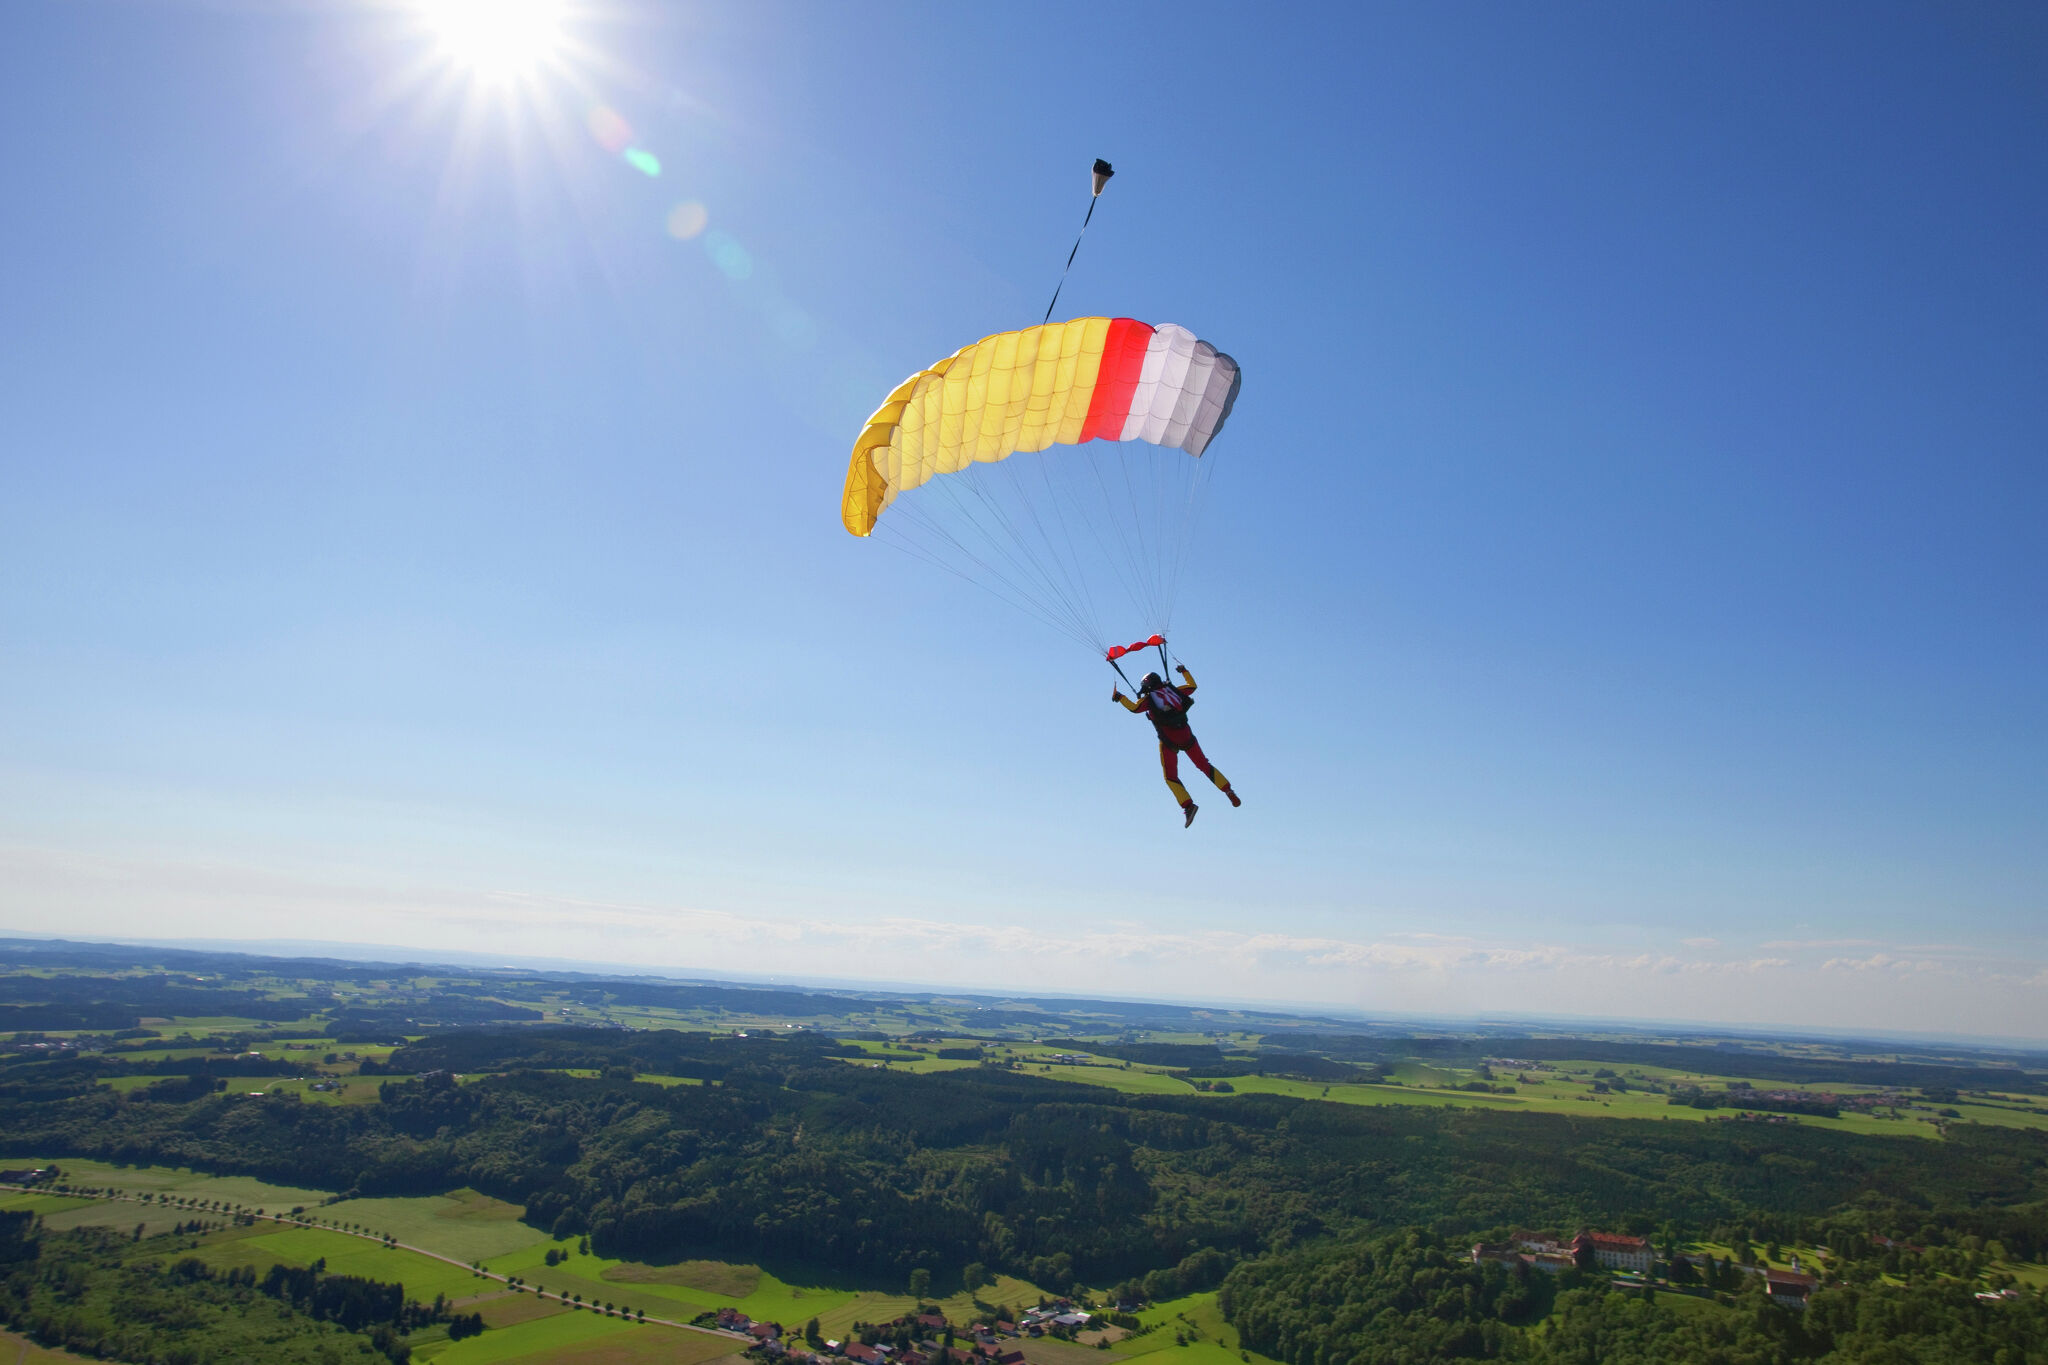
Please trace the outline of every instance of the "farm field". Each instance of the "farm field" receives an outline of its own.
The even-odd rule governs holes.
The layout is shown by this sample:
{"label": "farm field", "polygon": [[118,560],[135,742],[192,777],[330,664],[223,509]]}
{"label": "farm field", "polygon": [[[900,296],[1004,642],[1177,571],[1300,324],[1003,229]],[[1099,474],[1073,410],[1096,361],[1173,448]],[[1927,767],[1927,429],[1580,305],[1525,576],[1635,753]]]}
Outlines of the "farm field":
{"label": "farm field", "polygon": [[217,1033],[261,1031],[268,1030],[283,1036],[297,1037],[304,1033],[318,1033],[326,1021],[318,1016],[308,1016],[286,1023],[268,1021],[242,1016],[223,1015],[219,1016],[186,1016],[145,1018],[142,1026],[159,1030],[171,1029],[199,1035]]}
{"label": "farm field", "polygon": [[48,1195],[10,1195],[0,1198],[0,1210],[32,1210],[43,1215],[44,1225],[52,1231],[91,1226],[115,1227],[125,1230],[141,1225],[146,1236],[162,1233],[195,1216],[191,1211],[154,1204]]}
{"label": "farm field", "polygon": [[[1603,1094],[1592,1091],[1594,1064],[1563,1063],[1528,1085],[1503,1079],[1497,1083],[1515,1085],[1517,1094],[1505,1095],[1435,1088],[1475,1080],[1475,1073],[1412,1065],[1396,1066],[1391,1074],[1411,1083],[1398,1085],[1343,1081],[1323,1082],[1251,1074],[1218,1078],[1230,1082],[1231,1092],[1197,1092],[1190,1083],[1157,1066],[1077,1066],[1031,1062],[1030,1057],[1055,1054],[1047,1049],[1016,1049],[1022,1072],[1134,1094],[1214,1094],[1221,1100],[1232,1094],[1275,1094],[1340,1103],[1486,1108],[1595,1118],[1602,1117],[1696,1121],[1733,1118],[1734,1109],[1711,1111],[1669,1104],[1665,1094],[1636,1088]],[[1939,1131],[1928,1115],[1916,1111],[1905,1117],[1850,1112],[1834,1118],[1800,1114],[1801,1125],[1884,1136],[1940,1137]],[[2048,1115],[1961,1101],[1953,1105],[1966,1121],[1996,1122],[2006,1126],[2048,1128]],[[1631,1068],[1626,1080],[1651,1079],[1721,1088],[1729,1079],[1654,1068]],[[1842,1094],[1866,1093],[1870,1088],[1842,1085],[1804,1088]],[[929,1063],[896,1062],[891,1066],[910,1071],[937,1069]],[[1802,1089],[1776,1082],[1757,1081],[1757,1089]]]}
{"label": "farm field", "polygon": [[[312,1089],[322,1078],[264,1077],[239,1077],[230,1079],[227,1094],[290,1094],[310,1103],[337,1104],[375,1104],[379,1098],[378,1085],[383,1078],[338,1077],[340,1089],[323,1091]],[[101,1077],[99,1082],[118,1093],[125,1094],[171,1078],[155,1075]]]}
{"label": "farm field", "polygon": [[546,1242],[546,1234],[519,1221],[523,1208],[465,1188],[439,1196],[352,1199],[310,1212],[314,1217],[359,1224],[412,1245],[469,1262],[507,1255]]}
{"label": "farm field", "polygon": [[1128,1069],[1112,1066],[1080,1066],[1032,1063],[1022,1067],[1024,1074],[1094,1085],[1128,1094],[1158,1094],[1191,1095],[1197,1093],[1187,1082],[1158,1069],[1148,1069],[1133,1065]]}
{"label": "farm field", "polygon": [[52,1165],[62,1169],[64,1183],[84,1187],[109,1187],[132,1193],[149,1193],[193,1200],[218,1200],[247,1207],[260,1212],[283,1213],[294,1207],[310,1207],[329,1197],[328,1191],[274,1184],[247,1176],[216,1176],[168,1166],[127,1166],[93,1160],[9,1155],[9,1164]]}
{"label": "farm field", "polygon": [[324,1257],[328,1271],[403,1284],[408,1298],[428,1303],[438,1294],[453,1299],[473,1296],[491,1284],[464,1268],[399,1248],[390,1248],[357,1236],[322,1229],[296,1228],[268,1231],[262,1227],[238,1229],[240,1237],[219,1237],[202,1247],[201,1259],[222,1268],[246,1265],[260,1269],[280,1262],[303,1268]]}
{"label": "farm field", "polygon": [[[756,1267],[727,1266],[718,1262],[690,1262],[676,1267],[658,1267],[575,1252],[576,1242],[544,1242],[485,1261],[493,1273],[517,1275],[528,1285],[543,1287],[549,1294],[581,1295],[586,1302],[609,1302],[685,1320],[707,1310],[733,1306],[751,1317],[800,1324],[813,1315],[821,1318],[861,1297],[853,1290],[789,1284]],[[568,1257],[553,1268],[544,1263],[548,1248]],[[723,1293],[722,1289],[745,1288],[743,1295]]]}
{"label": "farm field", "polygon": [[461,1311],[478,1313],[489,1328],[503,1328],[573,1310],[552,1299],[499,1286],[497,1282],[491,1281],[494,1290],[465,1299],[453,1301],[453,1306]]}
{"label": "farm field", "polygon": [[[914,1309],[918,1301],[910,1296],[839,1284],[792,1282],[758,1266],[703,1260],[660,1266],[577,1253],[574,1242],[540,1244],[485,1262],[490,1272],[520,1276],[526,1285],[542,1287],[550,1294],[581,1295],[586,1302],[610,1302],[655,1314],[687,1319],[703,1311],[732,1307],[757,1320],[775,1321],[793,1329],[816,1316],[826,1337],[842,1336],[855,1321],[883,1321]],[[1038,1302],[1041,1289],[1011,1276],[1000,1276],[977,1291],[984,1302],[1015,1305]],[[963,1292],[933,1300],[950,1319],[964,1323],[974,1315],[974,1295]],[[552,1268],[544,1263],[548,1246],[568,1258]]]}
{"label": "farm field", "polygon": [[[1529,1087],[1512,1096],[1369,1083],[1304,1081],[1288,1078],[1247,1075],[1220,1078],[1231,1084],[1232,1092],[1210,1093],[1222,1101],[1234,1094],[1276,1094],[1348,1104],[1391,1104],[1502,1109],[1563,1114],[1584,1118],[1613,1117],[1702,1121],[1710,1117],[1730,1118],[1733,1111],[1705,1111],[1667,1104],[1665,1095],[1634,1092],[1595,1096],[1583,1087],[1546,1093]],[[1030,1065],[1024,1073],[1092,1085],[1133,1094],[1198,1094],[1191,1085],[1161,1069],[1134,1065],[1128,1070],[1114,1067]],[[1802,1115],[1798,1122],[1818,1127],[1891,1136],[1938,1137],[1932,1123],[1851,1114],[1833,1119]],[[898,1063],[905,1070],[915,1070],[915,1065]]]}
{"label": "farm field", "polygon": [[[552,1363],[572,1359],[602,1360],[607,1357],[570,1354],[599,1343],[637,1333],[649,1343],[685,1347],[693,1343],[680,1341],[685,1336],[706,1341],[723,1349],[737,1343],[681,1332],[674,1329],[640,1326],[592,1312],[560,1312],[501,1329],[494,1329],[460,1342],[427,1343],[414,1350],[412,1360],[440,1365],[496,1365],[500,1362],[527,1361]],[[637,1359],[691,1359],[687,1356],[641,1355]],[[617,1356],[621,1360],[634,1360],[634,1356]]]}

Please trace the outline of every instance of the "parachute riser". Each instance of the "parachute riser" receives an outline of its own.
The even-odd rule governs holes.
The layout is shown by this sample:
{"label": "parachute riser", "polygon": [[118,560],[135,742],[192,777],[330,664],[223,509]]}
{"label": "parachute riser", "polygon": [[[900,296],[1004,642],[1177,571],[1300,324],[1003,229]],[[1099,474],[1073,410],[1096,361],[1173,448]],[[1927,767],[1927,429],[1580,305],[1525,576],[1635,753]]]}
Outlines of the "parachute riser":
{"label": "parachute riser", "polygon": [[1130,654],[1144,647],[1148,643],[1157,647],[1161,661],[1161,679],[1170,679],[1171,670],[1167,649],[1167,643],[1162,636],[1154,635],[1149,642],[1141,642],[1138,646],[1131,648],[1118,647],[1113,651],[1105,654],[1105,659],[1127,686],[1133,686],[1133,692],[1138,691],[1124,672],[1119,661],[1119,657]]}

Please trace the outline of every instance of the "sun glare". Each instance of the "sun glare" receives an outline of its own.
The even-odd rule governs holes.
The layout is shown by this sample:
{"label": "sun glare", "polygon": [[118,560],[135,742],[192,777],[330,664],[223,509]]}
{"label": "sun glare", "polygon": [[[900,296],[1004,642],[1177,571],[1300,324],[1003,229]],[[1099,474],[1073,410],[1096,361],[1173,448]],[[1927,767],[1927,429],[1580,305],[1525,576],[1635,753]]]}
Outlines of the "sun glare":
{"label": "sun glare", "polygon": [[420,0],[419,11],[450,59],[482,79],[501,80],[523,76],[559,53],[563,36],[564,0]]}

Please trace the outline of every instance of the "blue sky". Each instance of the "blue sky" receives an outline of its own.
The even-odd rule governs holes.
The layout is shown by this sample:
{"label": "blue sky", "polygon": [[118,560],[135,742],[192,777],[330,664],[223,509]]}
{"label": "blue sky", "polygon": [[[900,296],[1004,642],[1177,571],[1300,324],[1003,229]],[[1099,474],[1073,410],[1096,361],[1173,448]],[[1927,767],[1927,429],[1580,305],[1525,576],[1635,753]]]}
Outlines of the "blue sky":
{"label": "blue sky", "polygon": [[[114,935],[311,938],[1022,989],[1919,1029],[2048,1038],[2048,550],[2048,352],[2047,23],[2038,7],[1368,7],[572,5],[557,62],[525,82],[489,83],[452,61],[413,5],[36,2],[0,21],[0,799],[0,930]],[[1060,636],[836,522],[847,447],[899,379],[982,334],[1036,322],[1081,213],[1093,156],[1118,165],[1060,307],[1186,324],[1245,368],[1174,629],[1204,688],[1197,732],[1248,797],[1181,830],[1142,724],[1107,704],[1108,669]],[[605,106],[660,163],[651,177],[604,148],[587,124]],[[683,205],[702,206],[694,237],[666,230]]]}

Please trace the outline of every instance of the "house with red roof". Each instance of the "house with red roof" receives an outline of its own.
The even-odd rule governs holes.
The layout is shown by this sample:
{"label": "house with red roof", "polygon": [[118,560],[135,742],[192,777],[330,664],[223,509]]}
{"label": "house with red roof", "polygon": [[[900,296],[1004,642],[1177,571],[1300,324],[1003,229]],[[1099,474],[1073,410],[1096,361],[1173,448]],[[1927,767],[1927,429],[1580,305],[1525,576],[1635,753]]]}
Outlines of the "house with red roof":
{"label": "house with red roof", "polygon": [[1651,1272],[1654,1261],[1654,1252],[1648,1239],[1621,1234],[1583,1231],[1573,1240],[1572,1248],[1583,1264],[1588,1255],[1595,1264],[1605,1268],[1646,1275]]}
{"label": "house with red roof", "polygon": [[1773,1301],[1788,1307],[1804,1309],[1812,1292],[1818,1287],[1817,1277],[1790,1271],[1768,1270],[1765,1275],[1767,1292]]}

